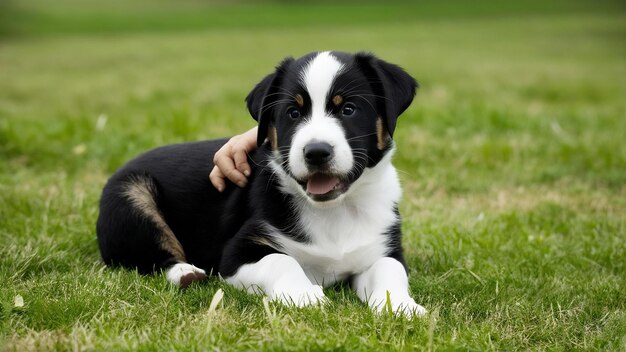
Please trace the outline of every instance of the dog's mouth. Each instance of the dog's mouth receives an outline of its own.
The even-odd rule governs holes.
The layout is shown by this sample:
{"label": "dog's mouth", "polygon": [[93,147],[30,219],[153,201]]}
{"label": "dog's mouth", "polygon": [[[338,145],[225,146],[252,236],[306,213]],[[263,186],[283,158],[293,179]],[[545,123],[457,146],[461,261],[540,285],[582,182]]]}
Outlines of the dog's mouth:
{"label": "dog's mouth", "polygon": [[298,181],[308,196],[315,201],[322,202],[332,200],[336,198],[347,191],[350,185],[345,181],[341,180],[338,176],[330,174],[317,172],[312,174],[305,181]]}

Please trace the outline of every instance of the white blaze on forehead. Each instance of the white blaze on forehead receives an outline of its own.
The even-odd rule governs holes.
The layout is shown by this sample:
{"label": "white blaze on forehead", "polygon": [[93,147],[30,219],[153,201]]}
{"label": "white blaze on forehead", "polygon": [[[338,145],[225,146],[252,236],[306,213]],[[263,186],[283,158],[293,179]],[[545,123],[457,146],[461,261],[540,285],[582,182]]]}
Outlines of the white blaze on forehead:
{"label": "white blaze on forehead", "polygon": [[328,168],[331,173],[341,176],[347,175],[354,166],[354,160],[350,146],[347,141],[344,130],[339,120],[328,114],[325,110],[326,103],[329,97],[329,93],[336,77],[340,74],[344,66],[337,58],[328,52],[321,52],[306,65],[301,73],[300,78],[304,87],[307,91],[311,100],[311,110],[310,115],[306,116],[299,125],[293,137],[289,154],[289,167],[294,177],[300,181],[304,181],[310,176],[309,169],[305,160],[304,149],[306,145],[315,141],[328,143],[333,149],[333,157],[328,163]]}
{"label": "white blaze on forehead", "polygon": [[308,92],[312,102],[312,118],[322,116],[325,107],[328,94],[335,78],[343,68],[343,64],[329,52],[321,52],[316,57],[311,60],[302,73],[302,79],[304,86]]}

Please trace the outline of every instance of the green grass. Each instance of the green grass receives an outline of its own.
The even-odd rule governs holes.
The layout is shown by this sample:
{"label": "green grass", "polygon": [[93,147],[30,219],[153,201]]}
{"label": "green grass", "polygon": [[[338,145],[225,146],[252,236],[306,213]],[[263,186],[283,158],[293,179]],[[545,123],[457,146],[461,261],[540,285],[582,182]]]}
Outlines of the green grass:
{"label": "green grass", "polygon": [[[404,3],[335,6],[331,3],[208,5],[190,0],[179,6],[143,2],[83,5],[68,0],[61,2],[35,1],[2,3],[0,15],[0,350],[372,350],[436,349],[441,350],[626,350],[626,74],[626,11],[621,3],[550,2]],[[282,57],[322,49],[369,50],[407,69],[423,85],[412,107],[400,118],[395,159],[405,190],[401,208],[412,294],[432,312],[426,318],[413,320],[373,315],[346,286],[327,289],[331,304],[320,309],[293,309],[271,304],[266,310],[261,298],[237,291],[215,278],[182,292],[169,286],[162,277],[105,268],[100,262],[94,227],[100,190],[109,175],[128,159],[145,150],[162,144],[232,135],[253,126],[242,101],[248,92]],[[216,311],[208,311],[210,301],[220,287],[226,294]],[[13,306],[17,294],[24,298],[24,307]]]}

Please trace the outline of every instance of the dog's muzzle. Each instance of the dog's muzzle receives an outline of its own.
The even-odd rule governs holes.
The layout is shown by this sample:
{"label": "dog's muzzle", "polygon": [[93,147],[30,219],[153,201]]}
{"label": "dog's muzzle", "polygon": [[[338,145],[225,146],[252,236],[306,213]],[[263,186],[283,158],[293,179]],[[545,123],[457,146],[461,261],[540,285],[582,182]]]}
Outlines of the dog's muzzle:
{"label": "dog's muzzle", "polygon": [[349,185],[342,179],[342,175],[338,175],[333,172],[332,166],[334,155],[334,149],[329,143],[323,142],[311,142],[303,147],[303,154],[305,163],[309,173],[306,179],[299,182],[309,197],[314,201],[321,202],[332,200],[336,198],[347,191]]}

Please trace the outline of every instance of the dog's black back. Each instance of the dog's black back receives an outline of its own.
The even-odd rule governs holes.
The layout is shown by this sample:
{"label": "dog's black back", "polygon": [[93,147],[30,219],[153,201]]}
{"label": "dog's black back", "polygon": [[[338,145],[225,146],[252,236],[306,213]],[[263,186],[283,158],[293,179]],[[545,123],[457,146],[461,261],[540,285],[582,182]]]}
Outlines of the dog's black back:
{"label": "dog's black back", "polygon": [[[147,273],[166,268],[180,261],[180,257],[171,254],[177,250],[171,243],[162,243],[163,228],[146,216],[146,212],[156,211],[170,229],[182,246],[185,261],[214,272],[228,275],[236,266],[275,251],[270,249],[248,253],[244,249],[232,258],[223,258],[224,248],[229,239],[239,232],[242,226],[254,216],[287,229],[294,214],[288,203],[291,196],[280,192],[277,187],[276,180],[268,166],[268,156],[271,152],[266,145],[250,153],[249,159],[252,169],[249,188],[240,188],[229,182],[223,192],[217,191],[210,182],[208,176],[214,165],[212,160],[215,153],[228,139],[221,139],[170,145],[152,150],[129,162],[111,177],[104,188],[100,204],[100,213],[97,223],[97,234],[102,257],[106,264],[135,268],[141,273]],[[146,194],[140,195],[155,199],[154,207],[138,207],[128,200],[128,187],[133,184]],[[296,238],[301,235],[294,227],[288,234]]]}
{"label": "dog's black back", "polygon": [[[97,233],[103,261],[108,264],[135,267],[142,273],[147,273],[170,266],[177,261],[170,251],[159,245],[162,229],[130,202],[125,194],[130,184],[135,183],[146,192],[145,196],[154,196],[156,209],[182,245],[186,259],[204,268],[216,268],[221,258],[221,250],[226,239],[218,234],[237,233],[238,227],[248,215],[247,204],[248,192],[230,184],[222,194],[209,183],[208,175],[213,166],[212,156],[227,140],[215,140],[166,146],[145,153],[127,164],[111,177],[104,189],[100,205],[101,212],[97,224]],[[225,202],[231,203],[233,211],[223,212]]]}
{"label": "dog's black back", "polygon": [[[242,189],[230,184],[220,193],[211,185],[208,176],[213,166],[213,155],[225,143],[226,139],[173,145],[153,150],[131,161],[112,176],[103,190],[97,227],[99,245],[105,264],[137,268],[142,274],[167,268],[177,263],[190,263],[207,271],[230,276],[243,264],[256,262],[268,254],[292,251],[309,244],[323,251],[333,246],[333,239],[325,235],[321,247],[311,233],[345,231],[336,240],[351,238],[356,242],[345,258],[340,253],[337,260],[349,261],[339,276],[343,277],[366,266],[369,259],[352,252],[365,245],[374,255],[392,257],[404,264],[400,242],[399,216],[396,203],[400,191],[395,170],[390,162],[396,118],[410,105],[417,83],[400,68],[366,54],[314,53],[298,60],[284,59],[275,72],[259,83],[247,98],[248,108],[259,124],[259,148],[248,157],[253,170],[248,187]],[[340,171],[328,165],[308,165],[307,173],[291,166],[297,132],[324,108],[323,119],[343,148],[338,154],[353,153],[342,162],[347,166]],[[320,75],[338,75],[329,88],[328,102],[324,106],[312,105],[319,96],[320,83],[317,76],[304,77],[302,73],[317,69]],[[350,229],[350,222],[369,221],[380,214],[382,221],[372,221],[373,231],[361,224],[362,237]],[[346,218],[337,217],[325,204],[337,204],[348,214]],[[368,197],[348,196],[352,188],[369,189]],[[326,254],[318,252],[310,265],[323,266]],[[378,172],[385,178],[363,180],[362,174],[372,175]],[[384,184],[371,188],[377,182],[390,182],[388,192]],[[338,148],[331,139],[324,148]],[[331,73],[326,65],[342,66]],[[323,227],[315,229],[317,215]],[[311,142],[326,137],[311,135]],[[385,214],[375,213],[381,204]],[[337,226],[324,222],[332,218]],[[336,275],[329,271],[324,274],[329,277]]]}

